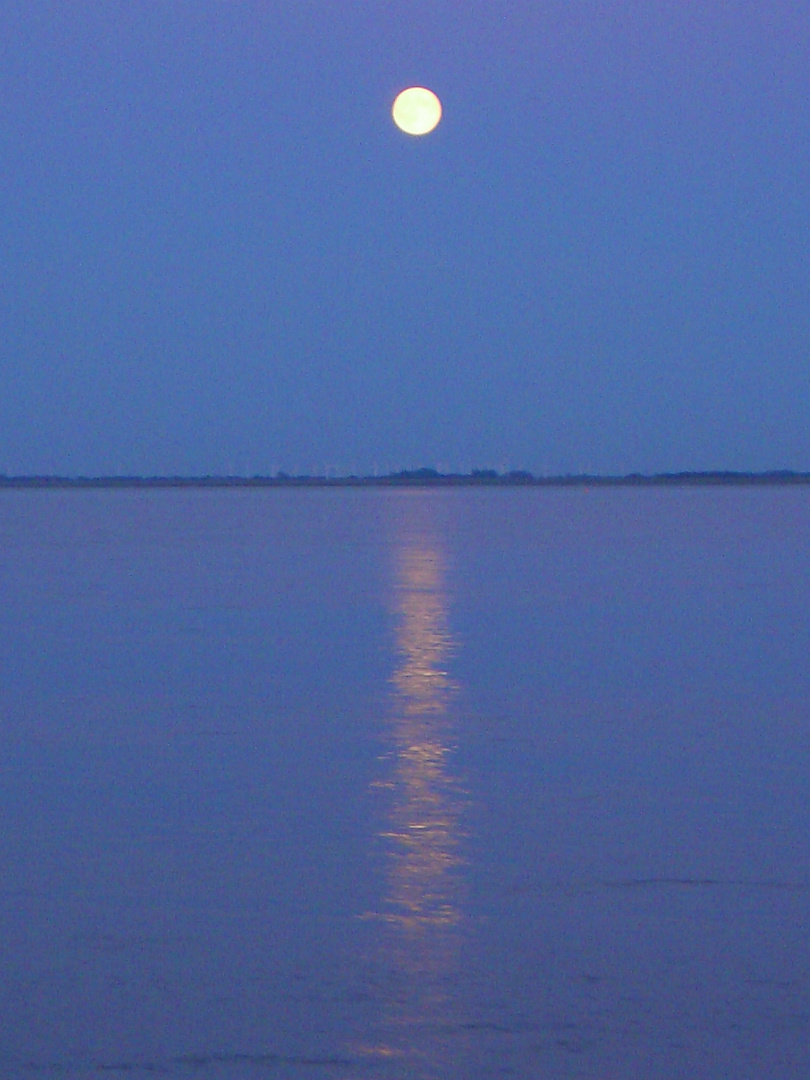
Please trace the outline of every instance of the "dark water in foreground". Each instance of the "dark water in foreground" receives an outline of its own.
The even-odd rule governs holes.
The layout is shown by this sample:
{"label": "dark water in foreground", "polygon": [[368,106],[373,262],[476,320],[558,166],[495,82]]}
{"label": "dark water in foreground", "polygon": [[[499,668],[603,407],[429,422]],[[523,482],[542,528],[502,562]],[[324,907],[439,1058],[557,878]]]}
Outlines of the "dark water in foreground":
{"label": "dark water in foreground", "polygon": [[810,1074],[810,494],[805,490],[679,490],[3,492],[0,498],[0,866],[0,1077],[23,1077],[380,1078],[384,1080],[587,1077],[602,1080],[805,1080]]}

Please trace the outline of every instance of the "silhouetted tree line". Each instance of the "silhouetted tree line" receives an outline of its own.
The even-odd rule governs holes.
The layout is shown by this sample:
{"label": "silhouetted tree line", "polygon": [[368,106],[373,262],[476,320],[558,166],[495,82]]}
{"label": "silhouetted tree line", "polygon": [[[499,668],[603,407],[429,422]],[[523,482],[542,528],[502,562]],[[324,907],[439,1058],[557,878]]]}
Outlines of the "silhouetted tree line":
{"label": "silhouetted tree line", "polygon": [[623,475],[575,474],[538,476],[524,470],[513,470],[501,473],[492,469],[474,469],[467,473],[443,473],[432,467],[423,467],[413,470],[402,470],[382,476],[351,476],[329,477],[321,475],[291,474],[281,471],[272,476],[254,475],[249,477],[221,475],[187,476],[123,476],[69,477],[52,475],[10,476],[0,474],[0,488],[125,488],[212,487],[349,487],[444,486],[618,486],[711,485],[777,485],[810,483],[810,473],[787,470],[773,470],[765,472],[713,471],[646,474],[634,473]]}

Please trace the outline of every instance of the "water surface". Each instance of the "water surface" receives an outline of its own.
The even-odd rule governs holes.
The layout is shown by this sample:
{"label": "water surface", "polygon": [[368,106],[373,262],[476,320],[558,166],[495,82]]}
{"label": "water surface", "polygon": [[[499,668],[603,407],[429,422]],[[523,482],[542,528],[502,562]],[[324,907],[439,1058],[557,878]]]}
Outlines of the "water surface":
{"label": "water surface", "polygon": [[810,766],[809,762],[810,498],[804,489],[518,490],[4,491],[0,497],[0,650],[3,680],[0,726],[2,1075],[223,1077],[538,1078],[803,1080],[810,1072]]}

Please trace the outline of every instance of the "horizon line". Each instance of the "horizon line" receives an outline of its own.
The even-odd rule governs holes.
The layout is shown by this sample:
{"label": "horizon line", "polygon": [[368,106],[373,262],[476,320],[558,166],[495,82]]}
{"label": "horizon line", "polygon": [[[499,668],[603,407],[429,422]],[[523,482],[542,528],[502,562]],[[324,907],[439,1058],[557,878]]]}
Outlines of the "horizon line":
{"label": "horizon line", "polygon": [[525,470],[512,470],[502,473],[492,469],[474,469],[467,473],[443,473],[434,468],[425,467],[413,470],[403,470],[382,475],[326,475],[292,474],[280,471],[273,475],[255,474],[250,476],[229,474],[171,475],[80,475],[40,474],[0,475],[0,488],[37,488],[252,487],[433,487],[468,486],[498,487],[577,486],[760,485],[810,484],[810,473],[784,469],[761,471],[719,470],[687,470],[672,472],[612,474],[574,473],[538,475]]}

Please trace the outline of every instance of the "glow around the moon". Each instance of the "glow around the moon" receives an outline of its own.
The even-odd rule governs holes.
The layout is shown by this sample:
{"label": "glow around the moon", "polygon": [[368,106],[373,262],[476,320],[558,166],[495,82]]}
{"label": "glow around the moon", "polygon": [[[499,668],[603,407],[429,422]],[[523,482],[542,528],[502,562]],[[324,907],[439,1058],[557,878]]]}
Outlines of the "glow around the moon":
{"label": "glow around the moon", "polygon": [[404,132],[411,135],[423,135],[432,131],[439,123],[442,113],[442,107],[438,97],[431,91],[423,87],[410,87],[400,92],[393,103],[392,114],[395,124]]}

